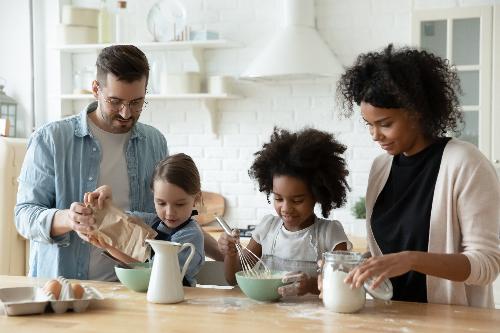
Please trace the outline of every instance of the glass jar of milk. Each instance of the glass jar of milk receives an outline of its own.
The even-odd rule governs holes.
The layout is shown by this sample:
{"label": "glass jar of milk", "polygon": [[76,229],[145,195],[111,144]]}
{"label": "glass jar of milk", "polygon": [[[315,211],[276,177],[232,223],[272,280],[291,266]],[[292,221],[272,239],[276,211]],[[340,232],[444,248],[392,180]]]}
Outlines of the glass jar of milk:
{"label": "glass jar of milk", "polygon": [[345,251],[324,252],[323,259],[322,281],[323,289],[323,302],[326,308],[339,313],[352,313],[361,310],[364,306],[366,297],[364,287],[354,288],[343,282],[349,272],[361,262],[362,256],[360,253]]}
{"label": "glass jar of milk", "polygon": [[385,279],[377,288],[373,289],[372,286],[375,277],[371,277],[365,282],[363,287],[355,288],[351,288],[351,285],[344,283],[344,280],[350,271],[358,265],[365,259],[361,253],[346,251],[335,251],[331,252],[324,252],[323,257],[322,282],[323,286],[323,302],[326,308],[339,313],[352,313],[361,310],[364,306],[366,298],[365,291],[369,293],[373,298],[386,301],[391,300],[393,293],[392,285],[389,279]]}

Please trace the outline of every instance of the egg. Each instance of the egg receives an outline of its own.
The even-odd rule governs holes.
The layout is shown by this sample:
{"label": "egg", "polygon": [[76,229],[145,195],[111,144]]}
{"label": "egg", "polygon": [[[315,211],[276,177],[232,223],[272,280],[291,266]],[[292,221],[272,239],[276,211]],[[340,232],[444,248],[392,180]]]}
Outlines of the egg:
{"label": "egg", "polygon": [[61,283],[59,281],[55,280],[50,280],[44,285],[43,290],[44,292],[48,294],[52,294],[55,298],[57,300],[59,299],[62,287]]}
{"label": "egg", "polygon": [[75,299],[80,299],[82,298],[84,293],[84,289],[81,285],[77,283],[72,283],[71,286],[73,291],[73,295]]}

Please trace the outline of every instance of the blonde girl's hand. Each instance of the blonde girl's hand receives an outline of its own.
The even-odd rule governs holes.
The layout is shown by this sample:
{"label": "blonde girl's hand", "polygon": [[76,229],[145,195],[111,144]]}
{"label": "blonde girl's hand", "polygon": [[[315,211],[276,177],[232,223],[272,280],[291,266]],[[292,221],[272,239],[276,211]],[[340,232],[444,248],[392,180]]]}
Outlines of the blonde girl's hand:
{"label": "blonde girl's hand", "polygon": [[224,233],[219,237],[218,242],[218,247],[221,253],[225,256],[237,256],[236,242],[239,242],[239,230],[233,230],[232,232],[232,236],[227,235],[229,234]]}
{"label": "blonde girl's hand", "polygon": [[102,249],[106,250],[115,249],[107,243],[98,239],[98,238],[93,235],[89,235],[91,236],[88,236],[89,240],[90,243],[95,246]]}
{"label": "blonde girl's hand", "polygon": [[77,232],[78,236],[82,239],[91,244],[99,248],[106,250],[113,248],[110,245],[102,241],[101,241],[95,236],[91,234],[89,234]]}
{"label": "blonde girl's hand", "polygon": [[107,185],[104,185],[99,187],[92,192],[86,192],[84,195],[84,205],[88,205],[102,209],[104,206],[105,201],[108,199],[112,200],[112,192],[111,187]]}
{"label": "blonde girl's hand", "polygon": [[403,251],[405,252],[394,253],[370,258],[354,269],[348,274],[344,281],[345,283],[350,284],[354,287],[357,288],[361,287],[365,281],[372,277],[375,279],[372,284],[372,288],[376,288],[386,279],[404,274],[411,270],[412,270],[409,251]]}

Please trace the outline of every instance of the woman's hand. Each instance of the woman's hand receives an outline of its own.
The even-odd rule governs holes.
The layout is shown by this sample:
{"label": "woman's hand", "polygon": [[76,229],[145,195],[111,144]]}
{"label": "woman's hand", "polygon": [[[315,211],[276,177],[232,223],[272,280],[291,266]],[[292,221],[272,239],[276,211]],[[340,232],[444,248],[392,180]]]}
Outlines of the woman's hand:
{"label": "woman's hand", "polygon": [[344,282],[353,286],[353,288],[358,288],[362,286],[367,279],[373,278],[372,288],[376,288],[387,278],[389,278],[402,275],[412,270],[412,263],[409,250],[403,252],[395,253],[369,258],[351,271],[349,273],[345,279]]}
{"label": "woman's hand", "polygon": [[85,205],[89,205],[101,209],[104,207],[104,204],[107,199],[112,199],[112,192],[111,187],[107,185],[104,185],[99,187],[92,192],[86,192],[84,195],[84,203]]}
{"label": "woman's hand", "polygon": [[228,256],[233,257],[238,255],[238,253],[236,247],[236,243],[239,242],[239,230],[236,229],[232,231],[232,236],[227,235],[229,234],[224,233],[219,237],[218,242],[218,247],[220,251],[225,257]]}

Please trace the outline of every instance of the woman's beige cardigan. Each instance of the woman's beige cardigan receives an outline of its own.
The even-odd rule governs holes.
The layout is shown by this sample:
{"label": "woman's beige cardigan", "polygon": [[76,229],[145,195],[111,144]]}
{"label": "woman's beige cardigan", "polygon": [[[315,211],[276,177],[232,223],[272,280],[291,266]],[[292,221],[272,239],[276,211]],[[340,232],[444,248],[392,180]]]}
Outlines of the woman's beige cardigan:
{"label": "woman's beige cardigan", "polygon": [[[494,308],[492,284],[500,272],[500,184],[493,167],[484,155],[474,145],[452,138],[445,147],[435,187],[430,222],[428,253],[462,253],[469,259],[472,271],[465,282],[455,282],[427,275],[427,298],[430,303],[452,304]],[[372,233],[370,219],[376,199],[386,183],[392,164],[392,155],[385,154],[376,158],[371,168],[366,197],[368,246],[373,256],[381,255],[381,251],[376,242]]]}

